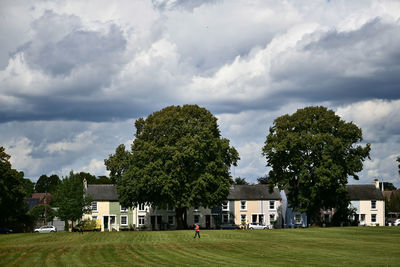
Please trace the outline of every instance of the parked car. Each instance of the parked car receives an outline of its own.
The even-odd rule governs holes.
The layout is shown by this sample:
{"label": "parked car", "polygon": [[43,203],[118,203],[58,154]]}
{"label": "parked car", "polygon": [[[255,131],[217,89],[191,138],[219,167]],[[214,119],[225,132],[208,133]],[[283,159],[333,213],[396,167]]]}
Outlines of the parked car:
{"label": "parked car", "polygon": [[0,234],[6,234],[13,233],[13,230],[6,227],[0,227]]}
{"label": "parked car", "polygon": [[395,226],[400,226],[400,219],[396,219],[393,224]]}
{"label": "parked car", "polygon": [[219,228],[222,230],[234,230],[239,229],[241,228],[237,225],[235,224],[221,224]]}
{"label": "parked car", "polygon": [[55,226],[49,225],[45,225],[43,226],[42,226],[34,230],[35,233],[46,233],[57,232],[57,230]]}
{"label": "parked car", "polygon": [[268,229],[268,225],[267,227],[266,225],[255,222],[251,223],[250,223],[248,228],[251,229]]}

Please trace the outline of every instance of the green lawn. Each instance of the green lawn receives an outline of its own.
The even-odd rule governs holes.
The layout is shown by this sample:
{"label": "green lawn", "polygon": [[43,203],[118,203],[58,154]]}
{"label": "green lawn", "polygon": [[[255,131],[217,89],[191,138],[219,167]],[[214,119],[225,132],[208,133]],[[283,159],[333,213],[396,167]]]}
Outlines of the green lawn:
{"label": "green lawn", "polygon": [[276,229],[278,230],[201,230],[201,239],[193,239],[194,231],[165,231],[153,232],[149,231],[135,232],[84,233],[83,235],[75,233],[35,234],[13,234],[0,236],[0,266],[122,266],[143,265],[162,266],[166,265],[175,266],[189,265],[246,266],[272,265],[291,266],[295,265],[354,266],[400,266],[400,227],[350,227],[344,228]]}

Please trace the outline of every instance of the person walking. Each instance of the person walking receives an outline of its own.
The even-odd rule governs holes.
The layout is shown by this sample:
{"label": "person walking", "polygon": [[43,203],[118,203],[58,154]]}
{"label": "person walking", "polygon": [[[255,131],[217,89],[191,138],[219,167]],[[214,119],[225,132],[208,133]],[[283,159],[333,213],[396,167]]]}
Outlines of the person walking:
{"label": "person walking", "polygon": [[196,238],[197,235],[200,239],[200,229],[198,224],[195,224],[195,234],[193,238]]}

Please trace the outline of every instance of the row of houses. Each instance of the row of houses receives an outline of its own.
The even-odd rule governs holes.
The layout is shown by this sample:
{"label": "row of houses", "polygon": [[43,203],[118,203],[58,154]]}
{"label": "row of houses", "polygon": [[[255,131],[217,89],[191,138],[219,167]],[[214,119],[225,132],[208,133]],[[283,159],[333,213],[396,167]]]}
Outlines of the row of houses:
{"label": "row of houses", "polygon": [[[231,189],[226,201],[220,206],[212,208],[200,207],[192,207],[187,210],[186,221],[189,226],[197,224],[206,229],[215,229],[222,224],[232,224],[245,227],[251,223],[258,223],[269,226],[290,228],[295,227],[308,227],[307,216],[303,213],[296,212],[291,209],[284,191],[280,191],[276,188],[270,193],[267,185],[235,185]],[[162,209],[149,205],[141,204],[133,208],[126,208],[120,205],[117,191],[115,185],[105,184],[97,184],[89,185],[85,184],[86,194],[93,198],[91,213],[83,215],[83,219],[96,220],[101,222],[101,231],[116,231],[128,229],[147,229],[152,230],[175,229],[177,224],[174,209],[170,207]],[[374,185],[348,185],[347,189],[351,203],[350,204],[356,213],[356,218],[352,218],[365,226],[385,225],[385,207],[384,198],[376,181]],[[321,211],[322,220],[326,223],[330,223],[335,210]]]}

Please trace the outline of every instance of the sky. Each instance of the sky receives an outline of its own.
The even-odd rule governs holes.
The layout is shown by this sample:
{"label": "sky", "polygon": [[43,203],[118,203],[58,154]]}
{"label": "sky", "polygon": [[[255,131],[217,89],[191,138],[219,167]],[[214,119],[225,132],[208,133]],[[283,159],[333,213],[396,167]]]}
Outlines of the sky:
{"label": "sky", "polygon": [[5,147],[14,168],[25,172],[25,176],[35,181],[43,174],[65,176],[72,170],[76,172],[84,171],[96,175],[109,175],[103,163],[119,144],[125,144],[129,149],[135,130],[134,121],[170,105],[197,104],[208,109],[217,117],[222,136],[228,138],[240,154],[241,160],[231,173],[252,182],[269,171],[261,150],[275,118],[308,106],[324,106],[335,111],[343,120],[354,123],[363,130],[364,143],[371,143],[371,159],[366,160],[358,182],[350,178],[349,183],[372,183],[375,178],[400,186],[400,179],[396,159],[400,154],[400,34],[400,1],[334,1],[299,0],[275,1],[258,0],[240,1],[230,0],[76,1],[35,1],[1,0],[0,6],[0,145]]}

